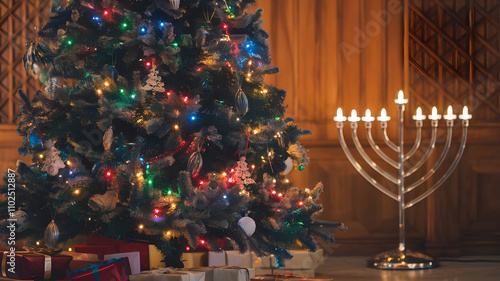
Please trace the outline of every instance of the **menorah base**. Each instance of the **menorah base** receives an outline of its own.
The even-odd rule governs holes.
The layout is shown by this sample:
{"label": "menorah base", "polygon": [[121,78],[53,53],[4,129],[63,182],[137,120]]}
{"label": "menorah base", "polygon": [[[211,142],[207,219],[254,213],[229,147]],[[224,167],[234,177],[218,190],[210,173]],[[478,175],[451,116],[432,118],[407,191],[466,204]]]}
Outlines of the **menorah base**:
{"label": "menorah base", "polygon": [[399,249],[395,249],[381,253],[372,258],[368,262],[368,267],[379,269],[392,270],[408,270],[427,269],[437,267],[438,263],[432,258],[424,254],[417,252],[409,250],[401,251]]}

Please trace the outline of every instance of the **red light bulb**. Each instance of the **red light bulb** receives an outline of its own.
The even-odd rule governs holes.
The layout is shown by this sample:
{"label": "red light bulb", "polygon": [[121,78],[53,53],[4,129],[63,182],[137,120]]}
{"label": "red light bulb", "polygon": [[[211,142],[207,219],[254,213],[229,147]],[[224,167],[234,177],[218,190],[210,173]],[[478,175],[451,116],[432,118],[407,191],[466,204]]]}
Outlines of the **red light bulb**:
{"label": "red light bulb", "polygon": [[186,248],[186,251],[189,251],[190,249],[190,247],[188,245]]}
{"label": "red light bulb", "polygon": [[205,240],[201,239],[200,242],[200,244],[204,245],[206,242]]}
{"label": "red light bulb", "polygon": [[184,103],[187,103],[188,101],[188,97],[184,97],[183,100]]}
{"label": "red light bulb", "polygon": [[106,10],[102,13],[106,16],[109,14],[109,11]]}
{"label": "red light bulb", "polygon": [[204,183],[204,181],[202,180],[198,183],[201,185],[205,184]]}
{"label": "red light bulb", "polygon": [[299,206],[303,206],[304,202],[303,204],[303,201],[299,201],[298,204]]}
{"label": "red light bulb", "polygon": [[197,72],[201,72],[203,70],[202,67],[199,67],[197,70]]}
{"label": "red light bulb", "polygon": [[223,25],[223,29],[227,29],[228,27],[228,25],[224,23]]}
{"label": "red light bulb", "polygon": [[160,209],[159,208],[155,208],[154,211],[154,213],[158,214],[159,212],[160,214]]}
{"label": "red light bulb", "polygon": [[151,66],[151,62],[147,61],[149,62],[146,62],[146,66],[149,67]]}
{"label": "red light bulb", "polygon": [[272,190],[271,193],[273,195],[275,195],[277,192],[274,190]]}
{"label": "red light bulb", "polygon": [[283,195],[281,192],[277,195],[280,197],[284,196]]}
{"label": "red light bulb", "polygon": [[231,179],[230,177],[228,180],[229,183],[232,183],[233,181],[232,177]]}

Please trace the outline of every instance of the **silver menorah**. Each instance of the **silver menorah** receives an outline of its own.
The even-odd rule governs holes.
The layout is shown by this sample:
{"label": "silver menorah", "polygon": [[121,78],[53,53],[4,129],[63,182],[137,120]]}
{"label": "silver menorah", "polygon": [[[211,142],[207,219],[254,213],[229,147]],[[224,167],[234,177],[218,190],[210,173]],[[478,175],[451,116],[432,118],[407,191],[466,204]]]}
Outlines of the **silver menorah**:
{"label": "silver menorah", "polygon": [[[342,115],[342,108],[338,109],[337,116],[333,118],[336,122],[341,146],[348,159],[354,167],[366,180],[383,193],[398,202],[399,210],[399,247],[379,254],[367,261],[369,267],[383,269],[424,269],[438,266],[434,259],[424,254],[406,248],[405,237],[405,209],[410,208],[430,195],[448,178],[457,165],[465,149],[467,130],[471,118],[465,105],[462,113],[459,117],[462,121],[463,133],[460,148],[453,162],[441,178],[430,188],[409,202],[405,202],[405,194],[413,190],[426,181],[435,173],[445,158],[451,146],[453,124],[456,117],[451,106],[448,107],[447,114],[443,116],[446,121],[447,135],[444,149],[438,160],[430,170],[423,176],[410,185],[405,185],[405,179],[419,169],[426,161],[436,146],[438,122],[442,116],[437,114],[437,110],[435,106],[428,117],[431,121],[432,133],[430,145],[424,155],[405,173],[404,165],[415,153],[420,148],[423,122],[426,118],[419,107],[413,118],[416,122],[417,132],[416,140],[413,146],[408,152],[404,154],[403,129],[405,105],[408,101],[401,90],[395,102],[398,106],[399,116],[399,146],[395,145],[389,138],[387,132],[387,122],[391,119],[383,108],[381,112],[381,116],[377,117],[381,127],[384,141],[388,147],[398,153],[397,162],[383,152],[381,148],[375,143],[371,133],[372,123],[375,119],[368,108],[364,117],[358,118],[356,110],[352,111],[351,116],[347,118]],[[343,133],[344,123],[346,119],[350,122],[354,145],[361,156],[368,164],[372,168],[389,181],[399,186],[397,195],[370,176],[354,158],[346,144]],[[384,170],[372,160],[364,150],[360,143],[357,132],[358,124],[360,120],[364,121],[369,144],[379,157],[397,170],[397,176]]]}

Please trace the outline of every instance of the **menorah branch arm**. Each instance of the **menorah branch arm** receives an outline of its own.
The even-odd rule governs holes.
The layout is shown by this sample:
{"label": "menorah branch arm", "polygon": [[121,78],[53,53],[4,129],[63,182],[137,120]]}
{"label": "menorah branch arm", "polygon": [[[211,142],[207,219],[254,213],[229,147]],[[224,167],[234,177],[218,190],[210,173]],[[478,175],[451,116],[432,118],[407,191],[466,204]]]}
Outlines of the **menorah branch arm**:
{"label": "menorah branch arm", "polygon": [[432,193],[446,181],[458,164],[463,154],[466,145],[467,131],[467,127],[464,126],[463,130],[463,134],[461,144],[461,146],[457,155],[454,160],[453,164],[449,167],[445,174],[429,189],[427,190],[419,196],[405,205],[405,209],[409,208],[418,203],[424,199]]}
{"label": "menorah branch arm", "polygon": [[380,191],[391,198],[397,201],[398,201],[398,196],[395,194],[391,192],[381,185],[374,179],[363,170],[361,166],[354,158],[347,147],[343,134],[342,127],[342,123],[337,123],[339,138],[340,143],[342,148],[348,159],[355,169],[371,184]]}
{"label": "menorah branch arm", "polygon": [[[388,123],[384,122],[381,122],[383,135],[383,138],[386,144],[392,149],[397,152],[399,152],[399,147],[396,145],[391,141],[390,140],[387,134],[387,124]],[[385,127],[384,124],[384,123],[385,123]]]}
{"label": "menorah branch arm", "polygon": [[[415,143],[411,150],[407,153],[404,159],[405,159],[405,161],[411,158],[418,149],[420,145],[421,141],[421,135],[422,125],[422,121],[417,121],[417,134]],[[418,123],[419,122],[421,123]]]}
{"label": "menorah branch arm", "polygon": [[414,173],[416,171],[423,165],[430,155],[434,149],[435,147],[437,136],[437,122],[435,127],[433,123],[432,131],[432,135],[430,145],[423,157],[411,168],[406,172],[404,176],[407,177]]}
{"label": "menorah branch arm", "polygon": [[405,188],[405,193],[412,191],[414,189],[431,177],[436,171],[443,161],[451,145],[452,131],[452,126],[448,126],[447,134],[447,138],[445,147],[439,159],[433,167],[422,177],[418,180],[412,184]]}
{"label": "menorah branch arm", "polygon": [[398,163],[385,154],[380,148],[374,141],[372,136],[371,129],[371,122],[369,127],[368,125],[366,128],[367,130],[367,135],[369,143],[372,148],[379,156],[380,157],[392,166],[397,169],[399,168],[399,167]]}
{"label": "menorah branch arm", "polygon": [[398,181],[395,176],[394,176],[380,168],[366,153],[362,147],[360,143],[358,138],[356,126],[352,126],[352,130],[353,140],[356,147],[358,151],[364,160],[376,171],[387,179],[395,184],[398,184]]}

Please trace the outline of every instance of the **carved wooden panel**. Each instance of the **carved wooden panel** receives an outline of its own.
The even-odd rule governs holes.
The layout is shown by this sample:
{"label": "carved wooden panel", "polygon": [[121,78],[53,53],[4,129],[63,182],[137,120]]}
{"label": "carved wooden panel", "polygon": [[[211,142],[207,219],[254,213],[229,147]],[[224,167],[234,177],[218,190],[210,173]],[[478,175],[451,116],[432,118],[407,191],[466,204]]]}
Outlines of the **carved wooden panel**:
{"label": "carved wooden panel", "polygon": [[27,74],[24,68],[22,59],[25,52],[25,45],[28,39],[34,36],[39,28],[41,27],[48,21],[50,13],[51,0],[0,0],[0,123],[14,123],[19,105],[19,100],[15,93],[20,88],[30,95],[40,88],[40,83],[35,79]]}

